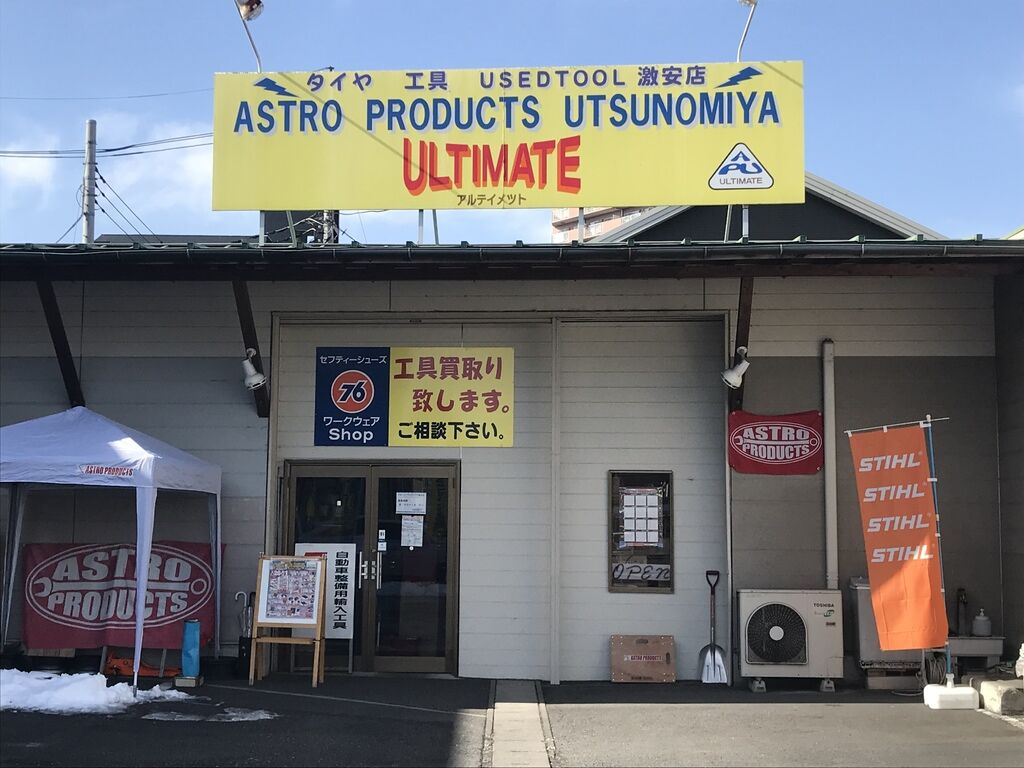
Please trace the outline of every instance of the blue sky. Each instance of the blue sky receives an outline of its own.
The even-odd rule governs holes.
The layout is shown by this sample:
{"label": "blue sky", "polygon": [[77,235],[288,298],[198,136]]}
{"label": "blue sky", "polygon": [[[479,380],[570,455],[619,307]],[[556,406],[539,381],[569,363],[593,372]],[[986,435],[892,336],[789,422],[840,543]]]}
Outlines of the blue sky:
{"label": "blue sky", "polygon": [[[1024,144],[1024,1],[994,0],[973,4],[916,0],[761,0],[743,52],[747,60],[803,60],[805,71],[806,169],[948,236],[1002,236],[1024,224],[1020,155]],[[255,70],[254,59],[231,0],[105,0],[98,2],[0,0],[0,149],[81,148],[86,118],[96,118],[100,147],[211,131],[213,72]],[[266,71],[305,70],[328,66],[370,70],[733,61],[748,9],[734,0],[518,0],[512,3],[489,0],[374,0],[266,0],[265,12],[251,26]],[[257,214],[210,211],[210,147],[105,160],[100,172],[150,228],[160,233],[256,233]],[[81,161],[0,158],[0,242],[54,242],[77,217]],[[443,242],[545,241],[550,237],[548,210],[516,212],[439,212]],[[362,242],[402,242],[417,237],[415,210],[345,216],[342,225]],[[15,97],[119,96],[169,91],[200,92],[154,99],[24,100]],[[96,233],[119,231],[100,213]],[[79,239],[76,227],[65,240]]]}

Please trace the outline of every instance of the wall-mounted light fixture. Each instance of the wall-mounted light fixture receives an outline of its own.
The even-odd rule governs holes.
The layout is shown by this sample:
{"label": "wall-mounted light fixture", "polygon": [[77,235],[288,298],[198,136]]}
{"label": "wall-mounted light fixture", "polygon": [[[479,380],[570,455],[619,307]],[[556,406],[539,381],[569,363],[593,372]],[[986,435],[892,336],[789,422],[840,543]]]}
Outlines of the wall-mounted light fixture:
{"label": "wall-mounted light fixture", "polygon": [[738,389],[742,384],[745,371],[749,368],[750,364],[747,358],[747,347],[741,346],[736,349],[734,365],[721,373],[721,377],[724,383],[731,389]]}
{"label": "wall-mounted light fixture", "polygon": [[253,363],[251,362],[256,353],[255,349],[249,348],[246,351],[246,358],[242,361],[242,365],[245,376],[244,382],[247,389],[251,390],[255,390],[265,386],[268,380],[265,375],[257,371]]}

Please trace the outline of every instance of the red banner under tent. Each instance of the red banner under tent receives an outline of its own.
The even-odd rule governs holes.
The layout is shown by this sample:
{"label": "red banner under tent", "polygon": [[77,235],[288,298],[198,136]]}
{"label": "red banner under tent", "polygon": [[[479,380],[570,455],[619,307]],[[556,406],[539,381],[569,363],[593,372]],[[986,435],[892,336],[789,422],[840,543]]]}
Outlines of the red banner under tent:
{"label": "red banner under tent", "polygon": [[[97,616],[112,606],[114,614],[131,615],[129,626],[120,628],[119,639],[134,639],[133,681],[136,686],[144,636],[162,640],[159,647],[170,647],[158,628],[159,598],[148,587],[155,561],[165,562],[159,547],[154,559],[153,531],[157,494],[163,491],[188,491],[208,494],[210,575],[213,583],[212,600],[213,617],[219,616],[221,572],[220,468],[161,441],[79,406],[56,414],[0,428],[0,483],[13,484],[4,585],[3,643],[7,641],[11,609],[21,554],[21,532],[27,491],[46,490],[46,486],[123,488],[136,494],[136,545],[88,545],[88,549],[103,553],[69,553],[61,565],[59,552],[29,551],[33,573],[50,564],[56,569],[87,564],[76,555],[91,555],[89,570],[98,574],[101,563],[109,569],[108,558],[113,557],[122,581],[130,580],[133,588],[121,595],[95,597]],[[176,555],[180,561],[197,567],[198,554],[184,551]],[[219,621],[212,621],[215,650],[220,652]],[[186,568],[177,564],[172,576],[181,577]],[[69,634],[65,644],[49,647],[76,647]],[[135,561],[149,563],[150,568],[134,568]],[[30,601],[29,582],[26,578],[26,602]],[[116,605],[128,600],[129,594],[135,605]],[[27,577],[30,563],[24,564]],[[114,605],[103,606],[104,599]],[[33,621],[26,613],[26,623]]]}

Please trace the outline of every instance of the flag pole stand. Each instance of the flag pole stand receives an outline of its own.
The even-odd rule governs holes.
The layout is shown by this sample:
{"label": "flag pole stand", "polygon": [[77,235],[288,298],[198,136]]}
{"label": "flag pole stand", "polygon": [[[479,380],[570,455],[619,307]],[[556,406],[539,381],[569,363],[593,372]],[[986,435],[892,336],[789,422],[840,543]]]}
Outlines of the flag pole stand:
{"label": "flag pole stand", "polygon": [[[944,646],[946,665],[945,684],[926,684],[923,691],[924,704],[932,709],[979,709],[979,693],[971,686],[955,685],[948,634]],[[931,414],[927,414],[921,425],[925,432],[929,463],[929,482],[932,486],[932,495],[934,508],[941,591],[943,598],[943,610],[945,611],[945,594],[940,521],[937,488],[937,476],[935,464]]]}

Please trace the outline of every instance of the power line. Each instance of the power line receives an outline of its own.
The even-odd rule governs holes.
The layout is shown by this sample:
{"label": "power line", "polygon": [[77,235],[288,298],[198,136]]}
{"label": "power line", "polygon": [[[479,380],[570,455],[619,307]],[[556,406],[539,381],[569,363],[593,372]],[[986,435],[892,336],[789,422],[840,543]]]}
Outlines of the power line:
{"label": "power line", "polygon": [[104,213],[108,219],[112,223],[127,237],[131,240],[134,240],[134,236],[128,232],[97,202],[96,206],[100,211]]}
{"label": "power line", "polygon": [[135,217],[142,225],[153,237],[158,238],[156,234],[141,218],[103,176],[97,165],[97,175],[99,179],[104,185],[108,189],[114,194],[117,198]]}
{"label": "power line", "polygon": [[80,213],[79,214],[69,227],[65,231],[55,242],[60,243],[71,231],[79,222],[84,214]]}
{"label": "power line", "polygon": [[6,96],[0,95],[0,100],[17,101],[98,101],[143,99],[176,96],[212,92],[212,88],[197,89],[141,94],[125,95],[93,96]]}
{"label": "power line", "polygon": [[120,157],[125,157],[158,153],[163,152],[197,148],[208,146],[212,146],[213,142],[203,142],[184,145],[152,149],[127,152],[121,152],[113,154],[105,154],[101,156],[105,158]]}
{"label": "power line", "polygon": [[[192,142],[202,139],[212,138],[212,133],[206,132],[132,143],[115,147],[97,148],[97,155],[110,156],[119,156],[141,154],[148,152],[165,151],[176,149],[185,149],[197,146],[208,146],[211,142],[190,144],[174,147],[167,147],[159,149],[143,149],[157,145],[187,142]],[[81,158],[84,154],[84,149],[34,149],[30,150],[0,149],[0,157],[20,157],[65,158],[74,159]],[[127,152],[138,149],[142,151]]]}
{"label": "power line", "polygon": [[[114,202],[110,197],[109,197],[97,186],[97,191],[100,196],[109,203],[111,207],[121,218],[139,237],[144,242],[151,242]],[[110,218],[109,213],[107,218]]]}
{"label": "power line", "polygon": [[213,136],[212,132],[205,132],[180,136],[133,143],[119,147],[105,148],[96,150],[99,153],[111,153],[131,149],[156,145],[170,143],[209,138]]}

